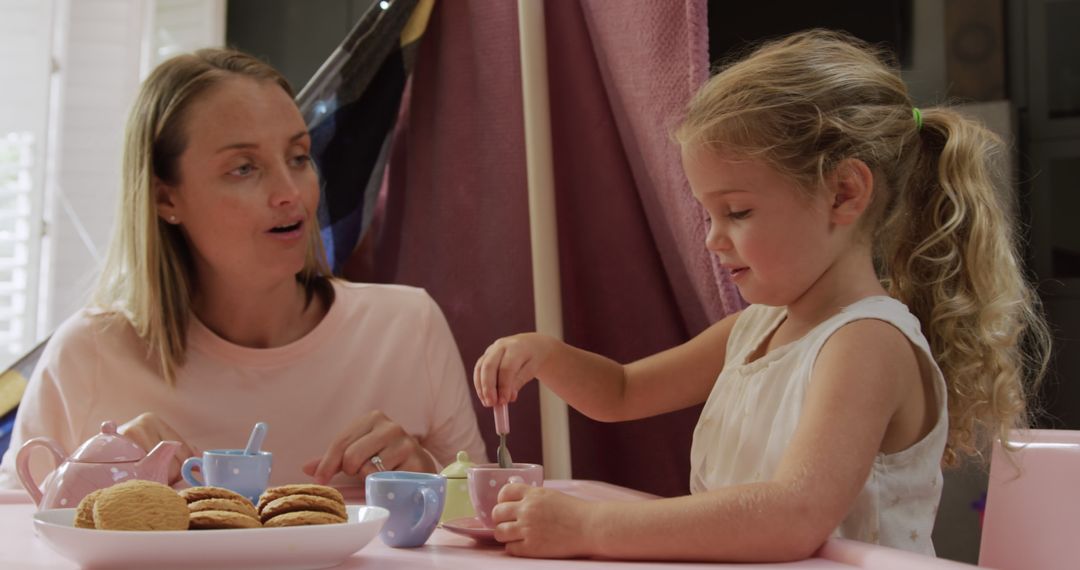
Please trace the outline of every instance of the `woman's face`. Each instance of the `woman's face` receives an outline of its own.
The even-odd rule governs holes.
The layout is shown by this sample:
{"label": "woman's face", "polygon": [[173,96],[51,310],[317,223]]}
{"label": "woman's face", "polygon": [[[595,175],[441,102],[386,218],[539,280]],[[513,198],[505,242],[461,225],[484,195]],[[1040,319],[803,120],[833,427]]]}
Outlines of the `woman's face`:
{"label": "woman's face", "polygon": [[165,221],[178,224],[192,249],[198,281],[253,284],[293,278],[303,267],[308,247],[309,224],[317,223],[315,216],[319,194],[317,176],[310,159],[310,138],[305,124],[291,97],[277,83],[238,76],[225,80],[201,95],[187,110],[182,130],[188,142],[178,162],[179,181],[173,186],[156,180],[158,214]]}

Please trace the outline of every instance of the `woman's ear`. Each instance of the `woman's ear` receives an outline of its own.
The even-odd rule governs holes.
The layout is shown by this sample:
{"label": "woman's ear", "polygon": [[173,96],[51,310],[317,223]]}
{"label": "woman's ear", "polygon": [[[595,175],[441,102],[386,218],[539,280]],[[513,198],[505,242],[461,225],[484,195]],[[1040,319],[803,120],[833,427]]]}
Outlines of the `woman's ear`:
{"label": "woman's ear", "polygon": [[853,224],[869,206],[874,191],[874,179],[872,170],[862,160],[850,158],[841,161],[834,170],[830,182],[830,190],[833,198],[831,220],[834,224],[843,225]]}
{"label": "woman's ear", "polygon": [[177,208],[174,202],[173,197],[174,188],[155,177],[153,184],[157,214],[162,219],[169,223],[175,224],[179,223],[179,218],[177,214]]}

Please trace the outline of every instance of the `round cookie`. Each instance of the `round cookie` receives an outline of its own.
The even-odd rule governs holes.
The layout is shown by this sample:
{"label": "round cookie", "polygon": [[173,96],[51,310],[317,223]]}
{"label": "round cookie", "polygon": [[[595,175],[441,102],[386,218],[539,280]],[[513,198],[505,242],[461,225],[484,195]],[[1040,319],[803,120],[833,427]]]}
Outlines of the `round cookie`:
{"label": "round cookie", "polygon": [[251,505],[251,501],[246,497],[226,488],[209,486],[199,486],[183,489],[178,494],[189,503],[201,500],[210,499],[228,499],[247,503]]}
{"label": "round cookie", "polygon": [[332,487],[328,486],[313,484],[292,484],[267,488],[260,497],[257,507],[260,513],[267,504],[282,497],[290,495],[311,495],[325,498],[344,504],[344,499],[340,491]]}
{"label": "round cookie", "polygon": [[232,511],[216,510],[205,510],[190,513],[190,529],[195,530],[225,529],[244,528],[257,528],[262,526],[258,519],[250,516]]}
{"label": "round cookie", "polygon": [[228,499],[214,498],[195,501],[188,504],[189,511],[193,513],[205,511],[225,511],[234,512],[258,520],[259,516],[254,507],[249,501],[240,501]]}
{"label": "round cookie", "polygon": [[96,528],[93,516],[93,507],[97,498],[104,489],[98,489],[85,496],[78,504],[74,521],[74,526],[77,528],[92,529]]}
{"label": "round cookie", "polygon": [[129,480],[103,490],[93,503],[93,515],[96,528],[104,530],[187,530],[189,513],[185,500],[173,489],[160,483],[142,480]]}
{"label": "round cookie", "polygon": [[263,525],[265,527],[279,527],[330,524],[339,524],[347,522],[347,519],[330,513],[313,511],[294,511],[280,514],[266,521]]}
{"label": "round cookie", "polygon": [[341,518],[348,517],[343,503],[320,496],[295,494],[285,496],[272,500],[263,507],[260,512],[261,519],[264,523],[270,519],[286,513],[301,511],[323,512],[335,515]]}

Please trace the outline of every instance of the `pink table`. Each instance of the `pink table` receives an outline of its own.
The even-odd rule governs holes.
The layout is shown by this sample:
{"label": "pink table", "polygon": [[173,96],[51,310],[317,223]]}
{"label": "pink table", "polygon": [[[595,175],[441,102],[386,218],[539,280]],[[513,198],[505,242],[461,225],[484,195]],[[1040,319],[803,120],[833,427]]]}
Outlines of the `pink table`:
{"label": "pink table", "polygon": [[[477,570],[512,568],[588,569],[631,568],[638,570],[685,568],[751,568],[755,570],[780,569],[835,569],[872,568],[876,570],[971,570],[972,566],[917,555],[888,548],[838,539],[830,540],[814,558],[793,563],[767,564],[646,563],[597,560],[538,560],[507,557],[500,546],[482,546],[469,539],[438,528],[425,546],[415,549],[395,549],[387,547],[377,538],[336,568],[345,569],[368,568],[468,568]],[[53,551],[35,536],[31,516],[36,509],[24,492],[0,491],[0,568],[23,569],[73,569],[77,566]],[[653,497],[647,494],[601,482],[550,480],[545,485],[585,499],[598,500],[640,500]]]}

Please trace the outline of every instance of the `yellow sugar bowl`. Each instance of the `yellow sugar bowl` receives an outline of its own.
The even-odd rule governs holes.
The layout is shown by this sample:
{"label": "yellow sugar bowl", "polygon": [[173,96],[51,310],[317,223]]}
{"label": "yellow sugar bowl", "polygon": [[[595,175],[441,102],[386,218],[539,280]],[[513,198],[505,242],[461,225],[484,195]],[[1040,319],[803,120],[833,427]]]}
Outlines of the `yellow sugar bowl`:
{"label": "yellow sugar bowl", "polygon": [[459,518],[476,516],[469,494],[466,469],[475,465],[470,459],[466,451],[458,451],[456,461],[443,469],[441,473],[446,479],[446,490],[445,505],[439,522],[446,522]]}

